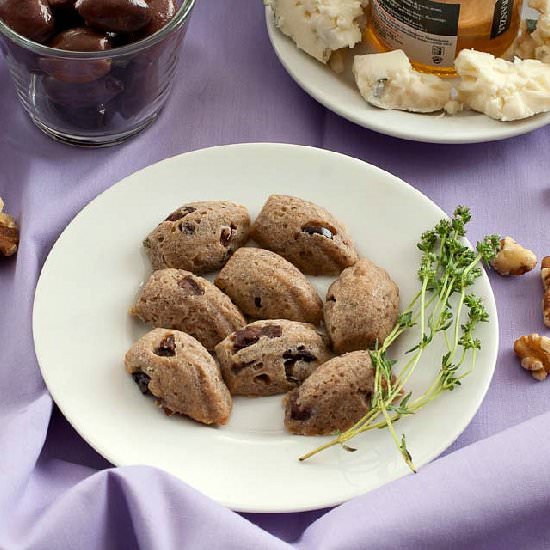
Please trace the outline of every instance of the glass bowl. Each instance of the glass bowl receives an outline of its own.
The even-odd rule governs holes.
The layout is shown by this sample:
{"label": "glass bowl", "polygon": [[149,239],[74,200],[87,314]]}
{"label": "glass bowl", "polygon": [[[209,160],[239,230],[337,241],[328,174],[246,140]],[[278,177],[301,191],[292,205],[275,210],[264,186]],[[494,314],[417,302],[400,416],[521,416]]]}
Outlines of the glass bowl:
{"label": "glass bowl", "polygon": [[196,0],[180,0],[177,12],[167,25],[156,33],[140,41],[106,51],[92,52],[76,52],[54,49],[22,37],[0,20],[0,43],[21,104],[36,126],[52,138],[68,144],[94,147],[116,145],[137,134],[156,120],[168,98],[173,82],[181,44]]}

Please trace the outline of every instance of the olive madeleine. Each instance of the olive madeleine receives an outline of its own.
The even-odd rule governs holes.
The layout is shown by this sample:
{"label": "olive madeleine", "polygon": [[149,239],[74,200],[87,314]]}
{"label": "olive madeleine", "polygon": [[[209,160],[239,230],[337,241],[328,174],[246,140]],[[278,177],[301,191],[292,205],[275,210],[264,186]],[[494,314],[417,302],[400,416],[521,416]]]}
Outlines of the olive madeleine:
{"label": "olive madeleine", "polygon": [[184,270],[169,268],[153,272],[153,273],[139,294],[135,304],[130,310],[130,314],[153,326],[184,331],[195,337],[209,350],[231,333],[245,325],[245,319],[239,310],[224,293],[207,280]]}
{"label": "olive madeleine", "polygon": [[217,364],[204,347],[193,337],[183,332],[158,328],[151,331],[132,345],[125,358],[125,366],[143,394],[156,396],[159,406],[168,414],[180,414],[188,416],[199,422],[206,424],[225,424],[229,418],[232,405],[231,396],[221,377]]}
{"label": "olive madeleine", "polygon": [[367,413],[371,406],[372,395],[374,390],[374,371],[369,351],[356,351],[332,359],[319,366],[303,384],[289,393],[286,399],[285,426],[289,432],[302,435],[325,435],[347,430]]}
{"label": "olive madeleine", "polygon": [[296,267],[280,256],[268,250],[247,247],[238,249],[215,279],[215,285],[226,293],[245,315],[255,319],[279,319],[284,318],[289,320],[319,324],[322,317],[322,301],[314,287]]}
{"label": "olive madeleine", "polygon": [[232,395],[262,396],[278,394],[293,389],[307,378],[318,366],[333,357],[328,348],[328,343],[313,325],[286,320],[285,319],[256,321],[250,324],[227,337],[217,345],[215,349],[225,381]]}
{"label": "olive madeleine", "polygon": [[324,322],[335,353],[342,353],[373,348],[377,342],[382,343],[396,324],[399,312],[399,288],[385,270],[366,259],[361,259],[355,265],[344,270],[338,279],[329,287],[324,308]]}
{"label": "olive madeleine", "polygon": [[249,239],[250,219],[247,209],[243,206],[229,201],[205,201],[189,203],[175,210],[148,235],[143,244],[155,270],[170,267],[188,270],[197,274],[207,273],[220,269],[235,251]]}
{"label": "olive madeleine", "polygon": [[271,195],[263,207],[252,228],[252,238],[262,247],[276,252],[294,264],[305,274],[318,275],[338,274],[345,268],[354,264],[358,257],[351,238],[346,228],[331,214],[323,208],[294,196]]}

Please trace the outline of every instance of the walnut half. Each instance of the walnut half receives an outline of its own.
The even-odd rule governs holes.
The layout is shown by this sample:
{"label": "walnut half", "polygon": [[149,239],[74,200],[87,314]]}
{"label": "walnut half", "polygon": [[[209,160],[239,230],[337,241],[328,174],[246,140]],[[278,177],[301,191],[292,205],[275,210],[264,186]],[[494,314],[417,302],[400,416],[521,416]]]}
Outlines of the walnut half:
{"label": "walnut half", "polygon": [[532,377],[538,380],[544,380],[550,372],[550,338],[536,334],[532,334],[527,336],[523,336],[514,342],[514,350],[516,354],[521,360],[521,367],[531,372]]}
{"label": "walnut half", "polygon": [[541,268],[541,275],[544,287],[543,311],[544,317],[544,324],[548,327],[550,327],[550,256],[543,257]]}
{"label": "walnut half", "polygon": [[14,218],[3,212],[4,202],[0,197],[0,254],[6,256],[10,256],[16,253],[19,241],[19,232]]}
{"label": "walnut half", "polygon": [[501,275],[506,276],[516,276],[525,274],[535,268],[537,264],[537,257],[532,251],[524,248],[513,239],[508,236],[501,240],[500,249],[492,264],[493,268]]}

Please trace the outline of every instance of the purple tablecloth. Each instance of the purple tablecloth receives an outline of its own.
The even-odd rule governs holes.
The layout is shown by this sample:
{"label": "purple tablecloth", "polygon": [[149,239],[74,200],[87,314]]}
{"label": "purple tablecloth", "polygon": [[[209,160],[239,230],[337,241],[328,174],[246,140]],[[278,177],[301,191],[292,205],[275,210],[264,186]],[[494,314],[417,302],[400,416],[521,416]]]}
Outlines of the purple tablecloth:
{"label": "purple tablecloth", "polygon": [[521,334],[544,330],[540,315],[541,285],[537,270],[518,281],[492,277],[500,314],[501,342],[495,377],[486,399],[475,419],[446,455],[419,472],[332,510],[290,515],[239,515],[223,508],[171,476],[149,467],[113,468],[81,440],[55,408],[41,378],[33,350],[31,319],[34,289],[43,260],[62,229],[88,201],[126,175],[166,157],[207,146],[237,142],[276,141],[312,145],[346,153],[387,169],[419,188],[449,212],[459,203],[471,205],[475,218],[471,230],[473,239],[491,231],[512,235],[540,255],[550,254],[548,223],[550,210],[550,128],[501,143],[466,146],[439,146],[409,143],[375,134],[336,117],[307,96],[284,72],[267,41],[262,2],[203,0],[198,4],[187,39],[174,93],[159,122],[135,140],[114,150],[79,150],[52,142],[35,129],[20,109],[3,61],[0,65],[0,195],[22,226],[22,242],[17,258],[0,263],[0,549],[180,548],[278,549],[293,545],[302,549],[417,548],[550,548],[550,381],[537,383],[520,368],[512,353],[512,341]]}

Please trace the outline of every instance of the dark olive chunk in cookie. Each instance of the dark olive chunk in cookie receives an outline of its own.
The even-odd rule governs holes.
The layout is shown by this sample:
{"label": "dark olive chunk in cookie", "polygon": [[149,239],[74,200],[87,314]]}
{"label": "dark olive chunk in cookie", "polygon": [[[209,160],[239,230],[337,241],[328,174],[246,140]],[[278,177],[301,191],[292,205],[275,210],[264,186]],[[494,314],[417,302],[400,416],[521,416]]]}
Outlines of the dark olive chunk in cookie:
{"label": "dark olive chunk in cookie", "polygon": [[[130,310],[130,314],[155,327],[175,329],[189,333],[202,343],[209,350],[231,333],[245,325],[244,317],[228,296],[207,280],[184,270],[169,268],[154,272],[142,289],[135,304]],[[162,353],[168,353],[170,349],[166,348]]]}
{"label": "dark olive chunk in cookie", "polygon": [[296,197],[283,195],[271,195],[263,208],[252,227],[252,238],[263,247],[280,254],[300,269],[303,273],[317,275],[339,273],[345,268],[354,264],[358,256],[347,229],[325,209],[314,204]]}
{"label": "dark olive chunk in cookie", "polygon": [[322,301],[314,287],[298,269],[282,257],[270,251],[246,247],[238,250],[221,271],[215,281],[216,286],[223,290],[247,316],[257,319],[273,319],[284,318],[296,321],[318,324],[322,317]]}
{"label": "dark olive chunk in cookie", "polygon": [[183,332],[157,328],[148,333],[132,345],[125,358],[125,365],[142,394],[156,396],[159,406],[168,414],[182,414],[204,424],[224,424],[229,420],[232,404],[231,396],[222,379],[219,368],[210,354],[195,338]]}
{"label": "dark olive chunk in cookie", "polygon": [[332,357],[324,338],[313,325],[286,320],[279,319],[254,322],[227,337],[215,347],[224,379],[233,395],[261,396],[272,395],[289,391],[305,380],[318,366]]}
{"label": "dark olive chunk in cookie", "polygon": [[249,239],[250,221],[248,211],[244,206],[226,201],[205,201],[190,203],[179,208],[173,212],[151,232],[144,242],[145,248],[154,269],[160,269],[170,267],[184,269],[199,274],[214,271],[221,268],[233,253]]}
{"label": "dark olive chunk in cookie", "polygon": [[325,435],[347,430],[369,411],[374,387],[374,372],[369,351],[357,351],[334,358],[317,367],[301,386],[291,391],[286,398],[285,426],[289,432],[302,435]]}

